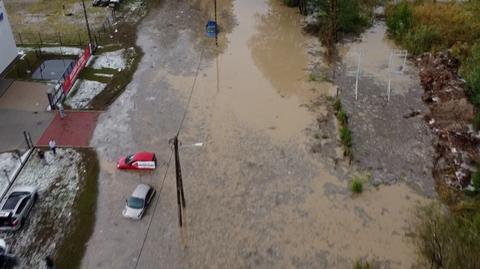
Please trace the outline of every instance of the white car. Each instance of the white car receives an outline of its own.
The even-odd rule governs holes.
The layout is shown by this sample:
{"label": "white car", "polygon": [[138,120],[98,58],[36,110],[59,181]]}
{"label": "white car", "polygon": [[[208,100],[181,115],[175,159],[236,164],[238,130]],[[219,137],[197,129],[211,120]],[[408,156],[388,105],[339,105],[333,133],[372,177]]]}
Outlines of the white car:
{"label": "white car", "polygon": [[139,184],[135,189],[130,197],[126,201],[125,209],[123,210],[122,214],[124,217],[139,220],[141,219],[146,209],[153,199],[156,192],[154,188],[147,184]]}
{"label": "white car", "polygon": [[11,189],[9,193],[6,197],[2,202],[0,208],[0,231],[15,231],[19,229],[22,225],[27,217],[33,206],[37,198],[37,191],[36,187],[30,186],[16,186]]}

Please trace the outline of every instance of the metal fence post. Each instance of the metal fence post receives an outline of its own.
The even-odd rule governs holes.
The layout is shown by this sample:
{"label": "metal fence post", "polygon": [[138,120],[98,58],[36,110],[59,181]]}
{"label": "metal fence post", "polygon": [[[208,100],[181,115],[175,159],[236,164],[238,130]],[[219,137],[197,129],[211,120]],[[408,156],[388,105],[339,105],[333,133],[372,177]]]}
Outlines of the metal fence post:
{"label": "metal fence post", "polygon": [[22,37],[21,33],[18,33],[18,35],[21,46],[24,46]]}
{"label": "metal fence post", "polygon": [[43,46],[43,42],[42,39],[41,34],[39,31],[38,34],[40,42],[40,46]]}

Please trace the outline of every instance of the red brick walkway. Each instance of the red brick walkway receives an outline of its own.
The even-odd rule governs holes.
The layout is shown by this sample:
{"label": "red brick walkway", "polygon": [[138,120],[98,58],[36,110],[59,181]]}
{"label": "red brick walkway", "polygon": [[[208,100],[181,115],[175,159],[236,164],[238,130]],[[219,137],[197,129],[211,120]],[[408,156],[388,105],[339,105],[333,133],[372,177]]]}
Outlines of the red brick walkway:
{"label": "red brick walkway", "polygon": [[54,118],[47,129],[44,132],[36,144],[38,146],[48,146],[49,139],[54,139],[57,145],[61,147],[88,147],[100,112],[80,112],[66,111],[66,117],[62,120],[57,111]]}

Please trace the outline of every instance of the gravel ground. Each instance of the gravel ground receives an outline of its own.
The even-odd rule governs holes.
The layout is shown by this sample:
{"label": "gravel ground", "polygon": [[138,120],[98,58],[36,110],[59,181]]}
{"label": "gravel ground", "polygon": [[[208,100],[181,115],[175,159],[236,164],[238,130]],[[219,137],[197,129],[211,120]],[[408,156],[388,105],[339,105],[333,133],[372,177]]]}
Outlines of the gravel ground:
{"label": "gravel ground", "polygon": [[[434,150],[433,145],[434,137],[422,118],[428,111],[421,98],[423,92],[416,67],[408,61],[403,75],[392,75],[392,95],[389,103],[386,96],[388,81],[388,59],[390,51],[396,47],[385,38],[386,25],[382,22],[378,22],[363,35],[359,41],[346,42],[344,46],[340,51],[345,53],[344,60],[337,70],[337,77],[334,81],[340,86],[342,103],[347,111],[349,118],[349,126],[352,131],[353,151],[353,160],[361,169],[371,173],[375,184],[385,183],[390,184],[400,181],[405,181],[420,192],[429,196],[436,196],[432,174]],[[357,65],[357,51],[363,52],[358,94],[358,100],[355,100],[354,88],[355,78],[352,74]]]}
{"label": "gravel ground", "polygon": [[46,161],[40,160],[34,152],[18,176],[13,186],[25,185],[36,186],[38,189],[39,197],[28,217],[26,222],[20,230],[14,233],[4,233],[3,235],[7,242],[11,247],[11,251],[19,258],[20,264],[20,268],[44,268],[43,259],[48,255],[53,255],[56,247],[65,234],[70,219],[72,207],[81,182],[80,175],[82,169],[86,169],[81,164],[81,155],[76,151],[72,149],[57,149],[57,156],[53,156],[52,152],[46,152]]}
{"label": "gravel ground", "polygon": [[107,68],[116,69],[119,71],[123,70],[126,66],[126,60],[124,55],[126,50],[124,49],[114,51],[110,52],[106,52],[96,56],[94,56],[94,64],[91,66],[96,69]]}
{"label": "gravel ground", "polygon": [[74,87],[71,92],[64,101],[66,105],[67,105],[73,109],[82,109],[89,108],[89,104],[93,98],[99,94],[105,88],[107,84],[94,81],[80,79],[76,81],[76,82]]}

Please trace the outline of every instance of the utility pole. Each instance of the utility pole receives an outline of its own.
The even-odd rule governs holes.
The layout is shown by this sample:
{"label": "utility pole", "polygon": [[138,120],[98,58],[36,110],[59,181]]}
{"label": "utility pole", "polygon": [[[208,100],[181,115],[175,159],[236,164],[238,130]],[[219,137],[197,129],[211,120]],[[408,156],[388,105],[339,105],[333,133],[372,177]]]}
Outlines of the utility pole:
{"label": "utility pole", "polygon": [[182,208],[184,209],[186,206],[185,198],[184,196],[183,183],[181,170],[179,154],[178,136],[176,136],[172,139],[173,141],[174,150],[175,156],[175,163],[176,177],[177,199],[178,210],[179,224],[181,228],[183,224],[182,217]]}
{"label": "utility pole", "polygon": [[214,0],[214,15],[216,27],[215,28],[215,32],[216,30],[215,37],[216,45],[218,48],[218,30],[217,13],[217,0]]}
{"label": "utility pole", "polygon": [[[85,5],[84,0],[82,0],[82,3],[84,14],[86,25],[87,30],[90,44],[92,45],[94,44],[92,38],[90,29],[88,20],[87,13]],[[93,55],[93,52],[92,53]]]}

